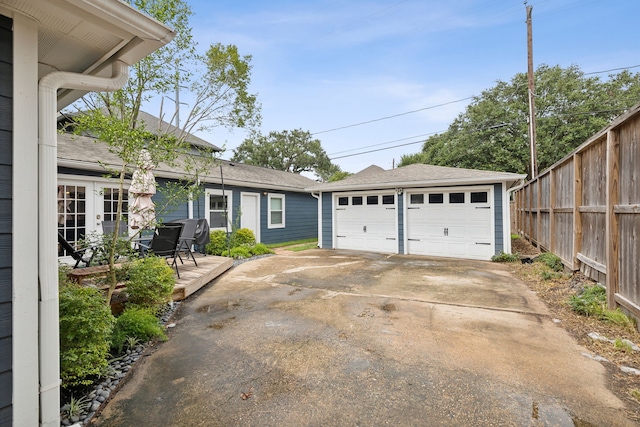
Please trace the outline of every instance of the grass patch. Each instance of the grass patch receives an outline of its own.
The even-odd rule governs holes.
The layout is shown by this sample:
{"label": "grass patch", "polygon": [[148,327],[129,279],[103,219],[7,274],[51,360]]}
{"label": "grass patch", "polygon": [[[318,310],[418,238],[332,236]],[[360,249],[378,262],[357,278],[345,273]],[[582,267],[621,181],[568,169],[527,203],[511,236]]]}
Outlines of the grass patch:
{"label": "grass patch", "polygon": [[308,239],[304,239],[300,240],[269,244],[265,245],[269,248],[280,248],[289,246],[304,245],[302,244],[316,243],[317,246],[317,239],[315,238],[310,238]]}
{"label": "grass patch", "polygon": [[632,389],[630,392],[631,396],[635,398],[636,400],[640,401],[640,390],[636,389]]}
{"label": "grass patch", "polygon": [[317,248],[317,242],[312,242],[314,243],[309,243],[301,245],[289,247],[284,248],[289,251],[298,252],[310,249],[314,249]]}
{"label": "grass patch", "polygon": [[510,234],[511,239],[514,240],[520,239],[522,237],[518,234],[517,234],[511,233],[513,234]]}

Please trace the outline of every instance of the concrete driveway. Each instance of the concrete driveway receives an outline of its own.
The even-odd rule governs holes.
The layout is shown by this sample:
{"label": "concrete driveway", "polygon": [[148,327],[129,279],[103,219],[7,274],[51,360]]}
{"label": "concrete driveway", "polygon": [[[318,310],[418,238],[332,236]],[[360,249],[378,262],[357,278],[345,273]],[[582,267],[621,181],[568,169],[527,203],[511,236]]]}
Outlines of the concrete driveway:
{"label": "concrete driveway", "polygon": [[581,355],[585,350],[552,321],[543,303],[502,265],[485,262],[316,249],[298,253],[288,253],[245,263],[236,267],[182,304],[176,316],[177,326],[170,330],[170,340],[156,347],[135,369],[132,376],[96,421],[101,426],[401,426],[436,425],[511,426],[634,425],[624,416],[624,403],[607,390],[607,372],[601,364]]}

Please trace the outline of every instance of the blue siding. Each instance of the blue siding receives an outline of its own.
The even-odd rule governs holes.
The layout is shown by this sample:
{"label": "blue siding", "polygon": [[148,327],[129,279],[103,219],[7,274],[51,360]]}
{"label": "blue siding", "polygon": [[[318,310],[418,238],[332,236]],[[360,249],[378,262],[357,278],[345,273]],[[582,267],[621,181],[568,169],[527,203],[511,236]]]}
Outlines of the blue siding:
{"label": "blue siding", "polygon": [[157,214],[157,218],[164,223],[180,219],[188,218],[188,204],[185,202],[178,205],[165,205],[166,194],[162,191],[170,180],[160,178],[156,179],[157,183],[157,192],[155,196],[153,196],[153,200],[156,206]]}
{"label": "blue siding", "polygon": [[13,137],[13,47],[12,19],[0,15],[0,189],[0,249],[3,254],[3,261],[0,261],[0,425],[11,425],[13,421],[12,405],[13,385],[12,358],[12,296],[13,292],[12,273],[12,200],[13,180],[12,159]]}
{"label": "blue siding", "polygon": [[321,193],[322,201],[322,210],[321,214],[322,218],[322,248],[328,249],[332,249],[333,247],[332,210],[332,199],[333,193]]}
{"label": "blue siding", "polygon": [[[267,225],[268,217],[268,196],[262,194],[263,190],[249,187],[225,186],[225,191],[232,191],[232,204],[231,209],[233,217],[231,221],[234,227],[240,223],[239,219],[241,200],[241,193],[247,192],[260,194],[260,226],[261,242],[267,244],[306,239],[317,238],[318,221],[317,216],[317,200],[308,193],[304,193],[277,191],[269,191],[272,193],[285,195],[285,227],[269,229]],[[201,218],[206,218],[205,211],[205,198],[203,194],[199,200],[194,201],[194,216]],[[183,218],[187,217],[187,207],[186,202],[178,212],[184,212]],[[207,189],[221,189],[221,185],[206,185]]]}
{"label": "blue siding", "polygon": [[499,183],[494,185],[494,220],[495,228],[494,232],[495,242],[495,254],[498,254],[502,251],[504,251],[504,246],[503,242],[504,236],[504,224],[503,211],[502,188],[503,184]]}
{"label": "blue siding", "polygon": [[405,254],[404,245],[404,212],[403,208],[404,204],[404,194],[396,194],[397,206],[398,228],[398,254]]}
{"label": "blue siding", "polygon": [[274,191],[271,193],[281,194],[285,194],[285,228],[267,228],[268,214],[268,203],[267,196],[262,196],[260,209],[261,211],[261,239],[263,243],[276,243],[306,239],[317,238],[318,224],[318,210],[317,199],[307,193],[280,192]]}

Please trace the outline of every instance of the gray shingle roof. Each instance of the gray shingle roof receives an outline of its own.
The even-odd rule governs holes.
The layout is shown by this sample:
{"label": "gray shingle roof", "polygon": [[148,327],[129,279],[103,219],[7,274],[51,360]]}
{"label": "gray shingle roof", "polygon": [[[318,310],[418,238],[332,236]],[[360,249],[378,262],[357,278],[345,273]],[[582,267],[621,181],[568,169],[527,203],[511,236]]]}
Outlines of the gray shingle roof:
{"label": "gray shingle roof", "polygon": [[[301,192],[306,192],[306,188],[315,184],[316,182],[306,177],[297,174],[233,162],[219,160],[207,175],[201,178],[204,182],[221,184],[220,165],[222,165],[222,174],[226,185],[244,186],[263,190],[283,190]],[[121,163],[120,159],[114,154],[110,153],[106,144],[99,142],[93,138],[62,133],[58,135],[58,165],[82,170],[105,171],[98,162],[102,162],[107,166],[118,168]],[[174,178],[181,178],[185,173],[179,168],[160,164],[153,171],[157,177]]]}
{"label": "gray shingle roof", "polygon": [[403,187],[415,187],[441,185],[463,185],[498,182],[506,182],[512,184],[526,177],[526,175],[511,173],[447,167],[423,164],[413,164],[407,166],[386,170],[373,165],[358,173],[336,182],[320,184],[309,187],[309,191],[318,192],[358,190]]}

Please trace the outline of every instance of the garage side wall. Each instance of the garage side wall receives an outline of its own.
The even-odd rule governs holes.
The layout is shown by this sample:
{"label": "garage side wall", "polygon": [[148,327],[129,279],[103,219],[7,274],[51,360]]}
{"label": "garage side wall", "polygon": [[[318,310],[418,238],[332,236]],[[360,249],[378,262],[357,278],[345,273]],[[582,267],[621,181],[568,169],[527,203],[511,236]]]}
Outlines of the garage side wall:
{"label": "garage side wall", "polygon": [[333,229],[332,208],[333,210],[332,197],[333,193],[321,193],[322,201],[321,223],[322,237],[322,248],[329,249],[333,249]]}
{"label": "garage side wall", "polygon": [[495,237],[495,254],[499,254],[500,252],[505,251],[504,244],[504,237],[505,229],[504,225],[503,204],[503,183],[494,184],[494,229]]}
{"label": "garage side wall", "polygon": [[398,238],[398,254],[405,254],[404,241],[404,221],[405,223],[404,214],[404,194],[402,195],[397,195],[397,204]]}

